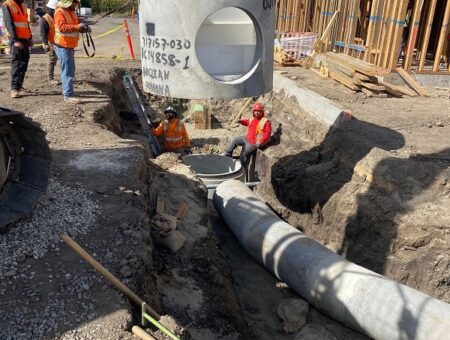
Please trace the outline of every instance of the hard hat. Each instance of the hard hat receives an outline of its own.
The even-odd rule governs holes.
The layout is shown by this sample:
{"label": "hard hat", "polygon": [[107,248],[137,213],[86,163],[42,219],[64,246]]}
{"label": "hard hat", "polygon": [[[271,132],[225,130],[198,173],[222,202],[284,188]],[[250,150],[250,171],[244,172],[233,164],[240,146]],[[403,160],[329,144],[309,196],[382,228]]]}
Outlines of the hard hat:
{"label": "hard hat", "polygon": [[177,112],[173,106],[170,106],[166,108],[164,112],[165,114],[171,112],[175,114],[176,116],[177,114]]}
{"label": "hard hat", "polygon": [[252,107],[252,111],[259,111],[264,112],[264,106],[260,103],[259,102],[255,103]]}
{"label": "hard hat", "polygon": [[51,9],[56,9],[57,4],[59,0],[49,0],[46,6],[47,7]]}
{"label": "hard hat", "polygon": [[75,0],[61,0],[57,2],[57,5],[60,7],[65,8],[69,8]]}

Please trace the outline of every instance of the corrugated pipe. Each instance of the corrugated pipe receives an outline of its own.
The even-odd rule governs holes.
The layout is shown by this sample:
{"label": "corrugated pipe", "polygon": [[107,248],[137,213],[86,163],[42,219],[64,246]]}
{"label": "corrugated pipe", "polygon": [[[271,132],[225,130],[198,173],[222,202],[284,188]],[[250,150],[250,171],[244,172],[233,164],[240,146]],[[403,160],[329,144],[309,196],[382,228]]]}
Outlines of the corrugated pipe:
{"label": "corrugated pipe", "polygon": [[215,207],[246,251],[254,258],[303,297],[316,307],[342,323],[375,339],[410,339],[427,340],[448,339],[450,334],[450,305],[352,263],[336,254],[283,221],[260,200],[253,193],[245,184],[234,180],[225,182],[218,186],[213,199]]}

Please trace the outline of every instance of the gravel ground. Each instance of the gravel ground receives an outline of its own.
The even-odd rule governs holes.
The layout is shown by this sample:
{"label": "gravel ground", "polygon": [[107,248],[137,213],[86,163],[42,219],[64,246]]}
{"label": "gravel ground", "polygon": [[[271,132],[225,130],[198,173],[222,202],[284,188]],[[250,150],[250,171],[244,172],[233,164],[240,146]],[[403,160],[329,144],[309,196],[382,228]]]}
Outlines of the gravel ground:
{"label": "gravel ground", "polygon": [[[49,185],[46,192],[36,206],[30,217],[17,224],[8,234],[0,235],[0,278],[14,278],[18,275],[17,266],[29,257],[36,259],[42,258],[50,249],[59,252],[60,235],[66,232],[73,236],[86,233],[94,224],[97,218],[98,204],[89,198],[90,193],[84,190],[71,188],[61,184],[54,179],[49,181]],[[23,278],[25,274],[20,274]],[[5,292],[0,290],[0,294]]]}
{"label": "gravel ground", "polygon": [[[138,292],[138,283],[142,275],[144,246],[141,239],[141,224],[144,204],[142,198],[145,186],[138,177],[145,162],[141,143],[121,138],[95,122],[95,115],[99,112],[109,112],[113,110],[110,98],[102,93],[95,87],[95,83],[108,82],[109,71],[115,66],[90,60],[77,61],[77,77],[76,90],[85,100],[85,104],[73,106],[62,103],[59,87],[47,86],[40,76],[45,68],[45,56],[32,55],[25,86],[32,92],[29,96],[14,100],[6,96],[9,82],[9,70],[0,67],[0,105],[21,111],[41,125],[47,134],[53,158],[49,187],[31,215],[20,222],[5,235],[0,235],[0,339],[129,339],[133,337],[130,330],[134,322],[129,301],[59,239],[62,232],[68,232],[80,245],[131,289]],[[1,66],[9,66],[4,60],[0,60]]]}

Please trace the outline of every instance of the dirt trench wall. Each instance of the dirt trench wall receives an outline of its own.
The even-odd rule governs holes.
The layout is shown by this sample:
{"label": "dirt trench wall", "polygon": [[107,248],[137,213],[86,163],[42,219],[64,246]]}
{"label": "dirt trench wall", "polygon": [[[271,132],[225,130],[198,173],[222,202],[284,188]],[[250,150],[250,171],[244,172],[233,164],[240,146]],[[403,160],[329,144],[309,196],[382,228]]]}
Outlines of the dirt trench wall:
{"label": "dirt trench wall", "polygon": [[281,141],[264,152],[271,157],[271,170],[258,189],[258,194],[274,209],[291,224],[334,251],[344,256],[351,261],[450,303],[450,188],[447,184],[450,173],[448,161],[441,160],[443,155],[431,155],[421,158],[404,158],[399,151],[404,145],[404,138],[399,132],[355,119],[343,125],[339,130],[329,131],[327,127],[302,111],[298,103],[291,98],[276,96],[272,102],[271,118],[275,127],[279,121],[282,125]]}

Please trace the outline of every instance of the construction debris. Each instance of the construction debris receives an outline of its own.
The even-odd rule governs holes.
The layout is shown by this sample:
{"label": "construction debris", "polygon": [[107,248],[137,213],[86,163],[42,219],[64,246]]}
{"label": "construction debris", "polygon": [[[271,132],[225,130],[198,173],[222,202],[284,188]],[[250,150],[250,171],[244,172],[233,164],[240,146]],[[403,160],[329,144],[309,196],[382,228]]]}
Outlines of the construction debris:
{"label": "construction debris", "polygon": [[309,308],[309,303],[302,299],[298,298],[291,298],[289,299],[284,299],[280,304],[277,309],[277,313],[279,317],[283,320],[284,324],[284,331],[288,334],[295,333],[299,331],[308,321]]}
{"label": "construction debris", "polygon": [[187,239],[181,232],[177,230],[178,221],[184,218],[187,212],[189,205],[186,203],[181,204],[175,216],[165,213],[165,203],[162,196],[158,196],[157,201],[156,213],[153,217],[150,223],[152,237],[155,243],[166,248],[172,252],[176,252],[183,247]]}

